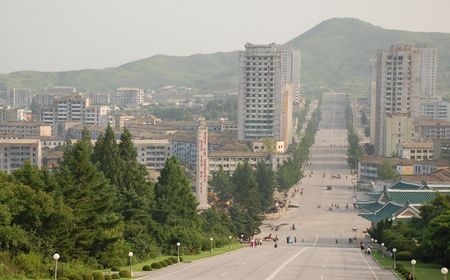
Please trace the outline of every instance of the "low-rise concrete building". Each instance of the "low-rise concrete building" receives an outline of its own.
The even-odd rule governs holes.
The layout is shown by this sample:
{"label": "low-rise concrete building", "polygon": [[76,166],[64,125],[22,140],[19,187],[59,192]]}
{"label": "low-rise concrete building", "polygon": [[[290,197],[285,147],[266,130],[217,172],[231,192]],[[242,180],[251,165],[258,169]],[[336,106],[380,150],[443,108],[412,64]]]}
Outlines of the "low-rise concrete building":
{"label": "low-rise concrete building", "polygon": [[381,166],[384,161],[389,162],[394,169],[401,174],[413,174],[413,161],[397,158],[388,157],[372,156],[364,156],[358,163],[358,181],[365,182],[376,181],[380,180],[378,174],[378,170]]}
{"label": "low-rise concrete building", "polygon": [[446,160],[424,160],[420,161],[416,161],[413,166],[414,168],[414,175],[429,175],[434,172],[438,170],[450,169],[449,168],[449,162]]}
{"label": "low-rise concrete building", "polygon": [[42,159],[41,154],[41,144],[39,139],[0,139],[0,170],[1,170],[7,173],[10,173],[22,167],[26,160],[32,164],[40,168]]}
{"label": "low-rise concrete building", "polygon": [[213,172],[217,172],[221,167],[224,171],[232,173],[237,168],[238,164],[243,164],[246,160],[254,168],[260,160],[270,167],[271,162],[271,157],[269,153],[244,152],[226,151],[218,151],[209,153],[209,176],[212,176]]}
{"label": "low-rise concrete building", "polygon": [[133,140],[133,144],[135,145],[138,155],[138,162],[146,166],[147,170],[155,170],[159,171],[163,169],[166,161],[171,155],[171,145],[169,140],[161,140],[146,139],[142,140]]}
{"label": "low-rise concrete building", "polygon": [[397,153],[396,151],[397,156],[398,156],[403,159],[418,160],[431,160],[433,157],[433,143],[431,142],[401,142],[403,143],[398,143],[396,147]]}
{"label": "low-rise concrete building", "polygon": [[31,137],[52,136],[52,129],[51,125],[44,124],[31,122],[2,122],[0,125],[0,134],[4,134],[13,135],[18,138]]}

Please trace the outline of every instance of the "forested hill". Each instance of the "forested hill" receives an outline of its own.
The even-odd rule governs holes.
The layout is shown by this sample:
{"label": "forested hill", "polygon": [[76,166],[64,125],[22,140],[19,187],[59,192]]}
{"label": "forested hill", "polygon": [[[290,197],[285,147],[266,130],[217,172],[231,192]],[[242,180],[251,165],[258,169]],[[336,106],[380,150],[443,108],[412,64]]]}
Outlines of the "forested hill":
{"label": "forested hill", "polygon": [[[361,95],[366,93],[367,83],[368,61],[369,57],[375,54],[378,49],[384,49],[395,43],[420,43],[439,48],[438,79],[438,91],[450,96],[450,33],[436,33],[414,32],[384,29],[356,19],[346,18],[334,18],[323,22],[288,42],[302,50],[302,84],[304,93],[319,93],[325,91],[347,92]],[[126,64],[113,68],[98,70],[85,70],[61,72],[42,72],[26,71],[0,75],[0,87],[4,89],[8,87],[24,87],[39,88],[58,85],[70,85],[86,91],[112,89],[124,86],[132,86],[144,88],[155,88],[168,85],[176,85],[193,87],[205,89],[225,89],[236,88],[238,80],[238,52],[228,52],[226,53],[203,54],[181,57],[159,55]],[[267,43],[272,42],[271,38],[267,38]]]}

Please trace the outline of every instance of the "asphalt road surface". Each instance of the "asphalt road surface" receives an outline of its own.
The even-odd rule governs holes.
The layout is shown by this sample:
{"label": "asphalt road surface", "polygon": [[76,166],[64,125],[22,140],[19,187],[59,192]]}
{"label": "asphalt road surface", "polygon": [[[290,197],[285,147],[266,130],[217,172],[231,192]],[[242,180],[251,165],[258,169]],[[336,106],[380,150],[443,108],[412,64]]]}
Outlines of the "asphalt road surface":
{"label": "asphalt road surface", "polygon": [[[377,280],[396,279],[392,273],[382,269],[369,257],[362,254],[356,243],[365,236],[362,232],[370,224],[358,216],[353,204],[352,176],[349,171],[346,160],[345,96],[341,94],[325,94],[322,100],[320,128],[316,136],[316,141],[312,149],[310,164],[305,167],[306,177],[296,186],[300,191],[303,187],[303,195],[294,192],[295,196],[290,195],[291,206],[281,218],[264,222],[260,236],[278,235],[278,248],[274,248],[274,241],[269,241],[255,248],[245,248],[226,254],[189,263],[182,263],[157,271],[150,272],[144,279],[168,279],[172,280],[191,279],[207,280],[219,279],[228,280],[247,279],[263,280],[314,279],[373,279]],[[287,244],[287,236],[297,239],[297,243]],[[331,176],[340,174],[341,179],[332,179]],[[279,224],[279,230],[275,231],[271,227]],[[327,190],[326,185],[332,186],[332,190]],[[356,237],[356,241],[348,242]],[[296,229],[291,229],[293,223]],[[351,229],[357,227],[356,232]]]}

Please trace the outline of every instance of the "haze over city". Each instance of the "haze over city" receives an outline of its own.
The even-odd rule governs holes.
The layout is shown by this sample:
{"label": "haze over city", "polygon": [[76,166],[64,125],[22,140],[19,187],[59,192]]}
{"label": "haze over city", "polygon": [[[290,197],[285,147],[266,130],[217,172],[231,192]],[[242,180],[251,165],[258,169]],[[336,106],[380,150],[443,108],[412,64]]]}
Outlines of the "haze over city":
{"label": "haze over city", "polygon": [[101,0],[93,1],[55,0],[22,0],[16,1],[0,0],[0,33],[3,38],[0,47],[0,73],[24,70],[57,71],[111,67],[157,54],[176,55],[185,55],[239,50],[246,42],[265,43],[275,42],[283,43],[297,36],[323,21],[335,17],[354,17],[388,29],[434,32],[450,32],[450,21],[448,17],[450,2],[446,0],[423,1],[419,0],[382,1],[350,0],[337,1],[333,0],[307,1],[284,0],[280,1],[256,0],[245,1],[233,0],[229,1],[207,0],[180,1],[174,0],[139,1]]}

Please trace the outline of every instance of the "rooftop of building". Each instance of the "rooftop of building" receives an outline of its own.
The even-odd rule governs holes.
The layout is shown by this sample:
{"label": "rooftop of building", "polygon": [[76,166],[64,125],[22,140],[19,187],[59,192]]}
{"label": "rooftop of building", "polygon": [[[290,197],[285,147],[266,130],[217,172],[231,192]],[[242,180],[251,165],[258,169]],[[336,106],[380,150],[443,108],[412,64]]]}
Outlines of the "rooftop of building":
{"label": "rooftop of building", "polygon": [[432,149],[433,147],[433,143],[431,142],[402,142],[398,144],[400,144],[402,148],[407,149]]}
{"label": "rooftop of building", "polygon": [[40,140],[38,139],[0,139],[0,144],[36,144],[40,143]]}
{"label": "rooftop of building", "polygon": [[380,156],[366,155],[367,156],[363,156],[360,160],[360,162],[376,164],[382,164],[382,162],[386,160],[392,164],[395,165],[413,165],[414,161],[413,160],[403,159],[391,157],[384,157]]}
{"label": "rooftop of building", "polygon": [[235,151],[215,151],[217,152],[212,152],[208,154],[209,159],[210,158],[219,158],[224,157],[237,158],[265,158],[270,156],[270,154],[268,153],[255,152]]}
{"label": "rooftop of building", "polygon": [[401,175],[399,178],[403,181],[405,181],[413,183],[418,183],[427,182],[427,184],[433,184],[433,183],[437,184],[448,183],[450,186],[450,170],[448,169],[439,169],[428,175]]}
{"label": "rooftop of building", "polygon": [[45,124],[37,122],[30,122],[24,121],[22,122],[16,121],[12,122],[0,122],[0,126],[46,126],[51,127],[51,125],[49,124]]}
{"label": "rooftop of building", "polygon": [[433,119],[425,118],[427,119],[421,119],[417,122],[419,126],[450,126],[450,122],[449,121]]}

